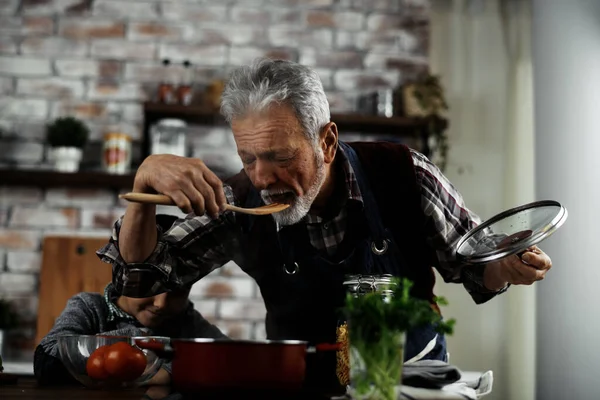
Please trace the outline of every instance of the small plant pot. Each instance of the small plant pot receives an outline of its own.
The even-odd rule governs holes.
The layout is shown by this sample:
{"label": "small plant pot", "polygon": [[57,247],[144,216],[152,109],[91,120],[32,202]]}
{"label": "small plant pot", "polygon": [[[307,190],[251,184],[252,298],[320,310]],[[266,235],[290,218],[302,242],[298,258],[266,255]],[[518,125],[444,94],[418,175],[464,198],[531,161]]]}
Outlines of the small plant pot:
{"label": "small plant pot", "polygon": [[77,172],[79,168],[82,157],[82,149],[74,147],[58,147],[49,149],[49,154],[48,152],[49,159],[53,164],[56,171],[63,172]]}

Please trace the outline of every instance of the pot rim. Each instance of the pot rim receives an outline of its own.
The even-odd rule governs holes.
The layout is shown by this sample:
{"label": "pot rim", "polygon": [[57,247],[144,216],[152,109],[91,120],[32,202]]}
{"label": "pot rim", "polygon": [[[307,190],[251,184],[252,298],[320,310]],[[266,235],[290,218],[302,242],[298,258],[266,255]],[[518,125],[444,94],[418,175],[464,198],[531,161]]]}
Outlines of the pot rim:
{"label": "pot rim", "polygon": [[170,342],[201,343],[208,343],[231,344],[246,344],[255,345],[272,344],[295,345],[307,345],[308,342],[300,340],[261,340],[239,339],[225,339],[203,338],[172,338]]}

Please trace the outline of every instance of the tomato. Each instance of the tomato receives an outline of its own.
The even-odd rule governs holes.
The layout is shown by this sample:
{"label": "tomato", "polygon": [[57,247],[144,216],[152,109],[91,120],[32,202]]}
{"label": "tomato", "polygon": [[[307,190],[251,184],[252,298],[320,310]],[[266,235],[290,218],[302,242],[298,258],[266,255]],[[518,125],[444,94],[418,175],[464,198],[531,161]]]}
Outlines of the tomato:
{"label": "tomato", "polygon": [[86,369],[87,373],[92,379],[99,380],[105,380],[109,377],[109,373],[106,371],[105,366],[104,357],[107,350],[110,346],[106,345],[100,347],[93,352],[88,359],[86,363]]}
{"label": "tomato", "polygon": [[110,346],[104,355],[105,369],[112,377],[124,381],[129,381],[134,380],[143,374],[147,363],[146,357],[142,351],[124,342],[119,342]]}

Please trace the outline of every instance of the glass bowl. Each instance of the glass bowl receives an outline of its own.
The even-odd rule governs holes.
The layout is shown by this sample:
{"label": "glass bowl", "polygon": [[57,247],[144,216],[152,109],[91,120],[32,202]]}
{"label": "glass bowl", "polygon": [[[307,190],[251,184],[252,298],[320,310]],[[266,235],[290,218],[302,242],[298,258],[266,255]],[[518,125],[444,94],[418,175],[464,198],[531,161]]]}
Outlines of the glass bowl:
{"label": "glass bowl", "polygon": [[[139,348],[135,344],[135,339],[152,339],[167,343],[169,338],[146,336],[133,337],[96,335],[65,335],[58,338],[59,357],[67,369],[74,378],[88,388],[133,388],[147,383],[159,370],[163,362],[153,351]],[[103,346],[111,346],[121,342],[129,345],[134,352],[142,352],[144,356],[137,359],[137,368],[141,373],[136,378],[126,376],[136,367],[131,365],[128,357],[124,356],[112,359],[113,372],[115,372],[114,365],[124,372],[118,372],[111,374],[107,372],[100,376],[92,370],[88,370],[88,360],[97,349]],[[130,353],[129,347],[118,344],[117,348],[124,354]],[[145,360],[145,367],[142,373],[141,364]],[[102,365],[108,365],[105,361],[99,368],[106,370]]]}

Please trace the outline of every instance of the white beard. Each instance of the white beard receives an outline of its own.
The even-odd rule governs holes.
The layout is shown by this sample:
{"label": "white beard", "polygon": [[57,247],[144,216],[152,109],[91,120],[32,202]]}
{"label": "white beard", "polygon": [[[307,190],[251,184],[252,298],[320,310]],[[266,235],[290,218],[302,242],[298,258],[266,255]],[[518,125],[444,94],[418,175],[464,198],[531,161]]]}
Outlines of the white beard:
{"label": "white beard", "polygon": [[281,189],[267,190],[261,190],[260,194],[265,204],[269,204],[273,202],[271,199],[271,195],[289,194],[294,196],[290,206],[286,209],[280,212],[272,214],[273,217],[278,226],[284,226],[296,224],[307,215],[325,180],[324,156],[322,150],[317,149],[315,160],[317,168],[315,178],[313,183],[303,196],[297,196],[290,190]]}

